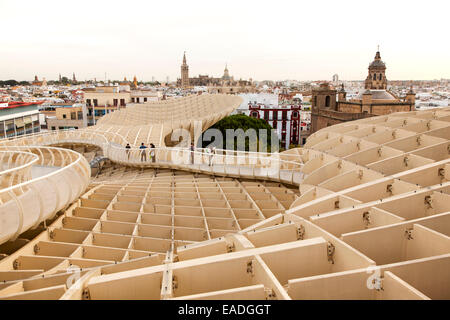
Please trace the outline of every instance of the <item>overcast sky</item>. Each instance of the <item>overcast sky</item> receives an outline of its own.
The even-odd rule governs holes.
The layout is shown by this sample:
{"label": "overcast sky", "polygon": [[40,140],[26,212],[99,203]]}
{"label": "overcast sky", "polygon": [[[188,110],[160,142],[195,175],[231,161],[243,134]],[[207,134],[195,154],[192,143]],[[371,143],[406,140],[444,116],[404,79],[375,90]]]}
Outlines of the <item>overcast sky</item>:
{"label": "overcast sky", "polygon": [[94,79],[114,79],[132,78],[135,74],[139,80],[149,81],[153,78],[164,81],[168,75],[171,81],[179,77],[183,51],[187,52],[190,75],[207,74],[217,77],[222,75],[226,63],[234,79],[275,80],[329,80],[336,73],[344,80],[365,80],[368,65],[373,59],[378,45],[380,45],[381,57],[386,62],[388,79],[431,79],[450,78],[449,0],[408,1],[394,0],[284,1],[223,0],[145,1],[104,1],[92,0],[62,1],[58,0],[20,1],[0,0],[1,19],[0,79],[31,80],[35,74],[48,80],[57,79],[59,73],[70,78],[74,71],[78,80]]}

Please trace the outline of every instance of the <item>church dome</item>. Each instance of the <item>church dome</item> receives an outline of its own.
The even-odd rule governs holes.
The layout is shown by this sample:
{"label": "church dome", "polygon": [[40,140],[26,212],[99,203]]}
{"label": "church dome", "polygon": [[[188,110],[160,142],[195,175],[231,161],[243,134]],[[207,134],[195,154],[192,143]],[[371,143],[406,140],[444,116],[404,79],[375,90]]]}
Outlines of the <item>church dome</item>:
{"label": "church dome", "polygon": [[358,100],[362,100],[364,94],[368,94],[368,93],[372,94],[372,100],[397,100],[392,94],[385,90],[370,90],[368,89],[363,92],[360,93],[354,98]]}
{"label": "church dome", "polygon": [[369,67],[386,67],[386,66],[384,62],[380,60],[374,60],[374,61],[370,63]]}
{"label": "church dome", "polygon": [[386,68],[386,67],[385,63],[381,60],[381,56],[379,51],[377,51],[374,59],[375,60],[370,63],[369,68],[374,67],[381,67]]}

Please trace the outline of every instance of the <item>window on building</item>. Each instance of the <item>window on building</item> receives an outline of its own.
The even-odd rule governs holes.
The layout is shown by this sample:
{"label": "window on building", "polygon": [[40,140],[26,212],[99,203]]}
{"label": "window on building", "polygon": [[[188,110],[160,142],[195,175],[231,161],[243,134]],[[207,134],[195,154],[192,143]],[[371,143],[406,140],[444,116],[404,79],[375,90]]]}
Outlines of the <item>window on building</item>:
{"label": "window on building", "polygon": [[373,80],[376,80],[376,74],[373,74]]}
{"label": "window on building", "polygon": [[283,110],[282,113],[282,120],[287,120],[287,110]]}
{"label": "window on building", "polygon": [[77,114],[78,120],[82,120],[83,119],[83,115],[82,111],[78,111]]}
{"label": "window on building", "polygon": [[282,130],[286,130],[286,121],[283,121],[282,124]]}
{"label": "window on building", "polygon": [[264,118],[266,121],[269,120],[269,112],[270,111],[266,110],[264,112]]}
{"label": "window on building", "polygon": [[258,112],[257,111],[253,111],[252,113],[252,117],[253,117],[257,118],[258,116]]}
{"label": "window on building", "polygon": [[23,118],[21,117],[19,118],[14,119],[14,122],[16,126],[16,129],[22,128],[23,130],[24,124],[25,126]]}
{"label": "window on building", "polygon": [[6,122],[5,120],[6,136],[9,137],[14,136],[15,134],[15,127],[14,120],[7,120]]}
{"label": "window on building", "polygon": [[296,111],[295,111],[292,113],[292,117],[295,118],[299,117],[298,116],[298,112]]}
{"label": "window on building", "polygon": [[330,107],[330,96],[326,96],[325,103],[325,107]]}
{"label": "window on building", "polygon": [[379,76],[379,80],[382,80],[382,74],[380,72]]}
{"label": "window on building", "polygon": [[71,120],[76,120],[76,112],[71,112]]}
{"label": "window on building", "polygon": [[116,107],[118,104],[118,99],[113,99],[113,105]]}
{"label": "window on building", "polygon": [[66,119],[66,114],[64,114],[62,115],[63,119]]}
{"label": "window on building", "polygon": [[277,111],[273,111],[272,119],[275,120],[277,120]]}
{"label": "window on building", "polygon": [[316,106],[317,108],[317,96],[314,96],[313,103],[315,108]]}
{"label": "window on building", "polygon": [[121,106],[125,106],[126,104],[125,103],[125,99],[120,99],[120,104]]}
{"label": "window on building", "polygon": [[87,106],[91,106],[91,99],[86,99],[86,104]]}
{"label": "window on building", "polygon": [[12,130],[16,129],[13,127],[15,126],[14,124],[14,120],[8,120],[6,121],[5,122],[6,130],[9,131],[7,130]]}
{"label": "window on building", "polygon": [[31,116],[26,116],[28,117],[24,117],[23,120],[26,127],[27,128],[31,128],[32,126],[33,121],[32,120]]}
{"label": "window on building", "polygon": [[145,96],[144,101],[145,102],[147,102],[147,98]]}
{"label": "window on building", "polygon": [[136,103],[140,103],[140,98],[136,98]]}
{"label": "window on building", "polygon": [[103,110],[95,110],[95,116],[101,116],[105,115],[105,110],[101,109]]}
{"label": "window on building", "polygon": [[131,102],[134,103],[135,102],[135,98],[131,98]]}

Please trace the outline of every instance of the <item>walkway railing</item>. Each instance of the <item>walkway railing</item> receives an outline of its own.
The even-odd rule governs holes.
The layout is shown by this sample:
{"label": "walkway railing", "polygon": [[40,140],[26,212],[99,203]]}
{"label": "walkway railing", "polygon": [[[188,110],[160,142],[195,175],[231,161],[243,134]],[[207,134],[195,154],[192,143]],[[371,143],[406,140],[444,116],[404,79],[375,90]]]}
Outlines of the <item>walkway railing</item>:
{"label": "walkway railing", "polygon": [[[9,151],[2,151],[5,159],[7,153],[28,155],[32,160],[27,162],[20,168],[14,168],[13,172],[24,168],[28,169],[25,181],[17,180],[11,185],[0,190],[0,243],[15,239],[26,230],[37,227],[41,222],[51,218],[60,210],[66,207],[79,198],[86,188],[90,180],[90,166],[84,157],[78,153],[71,150],[51,147],[27,147],[15,146]],[[32,179],[29,171],[32,165],[37,165],[54,168],[54,171],[37,178]]]}
{"label": "walkway railing", "polygon": [[240,151],[220,150],[213,153],[209,153],[204,149],[196,149],[195,151],[185,148],[149,148],[143,149],[133,148],[127,149],[122,146],[113,144],[109,144],[104,148],[104,153],[111,161],[130,166],[145,167],[160,167],[189,170],[217,175],[222,175],[247,178],[266,179],[293,184],[299,184],[302,179],[302,172],[301,174],[302,163],[280,159],[280,153],[256,153]]}
{"label": "walkway railing", "polygon": [[0,167],[3,171],[0,171],[0,189],[9,187],[13,185],[21,183],[26,181],[31,180],[32,176],[31,171],[32,166],[39,161],[39,156],[29,152],[17,151],[10,150],[12,151],[0,151]]}
{"label": "walkway railing", "polygon": [[105,143],[114,143],[126,145],[127,142],[125,138],[119,134],[111,132],[101,131],[103,132],[88,129],[82,130],[64,129],[66,130],[59,130],[36,133],[20,136],[13,138],[0,139],[0,146],[41,145],[50,145],[68,142],[69,143],[75,143],[90,144],[103,147]]}

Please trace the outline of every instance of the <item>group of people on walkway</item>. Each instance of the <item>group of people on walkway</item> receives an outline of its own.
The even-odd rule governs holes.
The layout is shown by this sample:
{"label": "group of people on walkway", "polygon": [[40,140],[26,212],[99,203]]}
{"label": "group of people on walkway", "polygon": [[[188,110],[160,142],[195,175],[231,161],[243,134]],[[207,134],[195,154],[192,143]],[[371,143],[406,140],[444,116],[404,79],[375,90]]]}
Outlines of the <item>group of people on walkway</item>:
{"label": "group of people on walkway", "polygon": [[[146,149],[149,148],[142,142],[139,148],[140,150],[140,158],[141,162],[147,161],[147,153]],[[154,163],[156,161],[156,157],[155,146],[153,143],[150,143],[150,150],[149,154],[150,158],[150,161]],[[128,159],[130,159],[130,151],[131,147],[129,143],[127,143],[126,147],[125,147]]]}
{"label": "group of people on walkway", "polygon": [[[208,165],[212,167],[214,156],[216,153],[216,148],[211,146],[205,149],[205,151],[208,157]],[[148,147],[142,142],[139,148],[140,150],[140,161],[143,162],[147,161],[147,151]],[[149,154],[150,160],[153,164],[156,160],[156,148],[154,144],[150,142],[150,150]],[[191,154],[191,163],[194,164],[195,145],[192,142],[189,149],[190,149]],[[129,160],[130,158],[130,153],[131,147],[129,143],[125,146],[127,157]]]}

